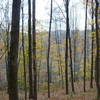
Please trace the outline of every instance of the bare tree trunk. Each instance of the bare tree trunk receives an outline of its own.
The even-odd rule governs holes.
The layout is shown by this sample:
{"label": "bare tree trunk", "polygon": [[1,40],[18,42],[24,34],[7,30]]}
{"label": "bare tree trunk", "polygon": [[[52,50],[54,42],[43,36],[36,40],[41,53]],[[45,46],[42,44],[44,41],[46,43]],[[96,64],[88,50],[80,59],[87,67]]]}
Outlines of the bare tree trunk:
{"label": "bare tree trunk", "polygon": [[28,49],[29,63],[29,97],[30,99],[33,98],[33,91],[32,78],[32,40],[31,35],[32,37],[31,30],[31,0],[28,0],[28,41],[29,45]]}
{"label": "bare tree trunk", "polygon": [[[93,88],[93,72],[94,60],[94,34],[93,36],[94,28],[94,24],[92,22],[92,27],[91,25],[92,31],[92,45],[91,58],[91,75],[90,88]],[[91,2],[92,8],[92,19],[91,17],[92,21],[93,22],[94,18],[94,7],[93,9],[94,6],[93,1],[95,0],[92,0],[92,4]]]}
{"label": "bare tree trunk", "polygon": [[68,39],[70,30],[69,29],[69,0],[66,0],[65,4],[66,14],[66,44],[65,57],[65,79],[66,83],[65,84],[66,90],[66,94],[68,94]]}
{"label": "bare tree trunk", "polygon": [[88,1],[89,0],[86,0],[86,6],[85,19],[85,26],[84,39],[84,85],[83,83],[84,87],[83,85],[84,91],[85,93],[86,89],[86,39],[87,27],[87,9],[88,3],[87,5]]}
{"label": "bare tree trunk", "polygon": [[98,14],[99,10],[98,12],[99,8],[99,1],[95,0],[96,4],[95,12],[95,16],[96,30],[96,42],[97,46],[96,53],[96,67],[95,65],[96,74],[95,72],[96,79],[97,93],[97,100],[100,100],[100,40],[99,27],[98,18],[99,18]]}
{"label": "bare tree trunk", "polygon": [[11,32],[11,37],[10,46],[10,50],[8,64],[8,71],[9,73],[8,78],[9,76],[8,81],[9,95],[9,100],[18,100],[18,84],[17,80],[18,66],[18,53],[19,39],[19,30],[20,16],[20,8],[21,0],[13,0],[12,13],[12,17]]}
{"label": "bare tree trunk", "polygon": [[48,44],[47,59],[47,67],[48,79],[48,98],[50,98],[50,47],[51,35],[51,30],[52,18],[52,12],[53,0],[51,0],[51,5],[50,18],[49,31]]}
{"label": "bare tree trunk", "polygon": [[22,44],[23,56],[23,61],[24,73],[24,83],[25,87],[24,85],[25,93],[25,100],[27,100],[27,85],[26,72],[26,63],[25,54],[24,41],[24,17],[23,4],[22,6]]}
{"label": "bare tree trunk", "polygon": [[35,5],[36,1],[37,0],[33,0],[33,72],[34,76],[33,74],[34,78],[34,84],[33,88],[34,96],[34,100],[37,100],[37,71],[36,58],[36,21],[35,17],[36,13],[35,14],[36,3]]}

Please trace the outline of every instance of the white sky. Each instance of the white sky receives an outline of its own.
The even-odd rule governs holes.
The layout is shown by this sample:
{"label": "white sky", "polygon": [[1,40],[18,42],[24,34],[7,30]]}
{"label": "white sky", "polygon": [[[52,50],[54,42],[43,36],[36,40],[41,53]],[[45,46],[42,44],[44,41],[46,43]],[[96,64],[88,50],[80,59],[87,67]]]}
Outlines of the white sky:
{"label": "white sky", "polygon": [[[85,7],[82,2],[84,0],[70,0],[70,5],[71,9],[70,12],[73,13],[72,10],[72,5],[76,5],[75,8],[76,6],[76,11],[74,13],[76,14],[77,20],[77,25],[80,30],[84,30],[85,20],[84,22],[85,18],[85,15],[84,10],[85,12]],[[47,21],[48,20],[49,21],[50,5],[50,0],[36,0],[36,18],[39,20]],[[61,5],[63,5],[63,0],[54,0],[52,1],[56,1],[62,9],[62,7],[65,7]],[[27,1],[29,0],[23,0],[26,2],[24,7],[25,9],[24,11],[27,15],[27,3],[28,5]],[[56,7],[57,6],[54,2],[53,5],[53,7]],[[26,21],[27,23],[27,20]]]}
{"label": "white sky", "polygon": [[[37,6],[36,11],[36,16],[38,20],[44,20],[49,19],[48,12],[49,11],[51,10],[49,10],[50,6],[50,0],[35,0],[37,1],[36,4],[37,4],[36,8]],[[83,3],[82,5],[82,0],[70,0],[71,2],[70,1],[70,6],[74,5],[78,5],[76,7],[76,12],[74,13],[77,13],[77,18],[78,28],[82,30],[84,30],[84,25],[85,21],[84,23],[85,15],[84,11],[85,11]],[[55,0],[60,6],[63,2],[63,0]],[[52,6],[57,6],[55,4]]]}
{"label": "white sky", "polygon": [[47,15],[46,10],[47,4],[47,0],[36,0],[37,1],[36,4],[37,4],[36,7],[37,7],[36,10],[37,12],[36,11],[37,19],[46,19]]}

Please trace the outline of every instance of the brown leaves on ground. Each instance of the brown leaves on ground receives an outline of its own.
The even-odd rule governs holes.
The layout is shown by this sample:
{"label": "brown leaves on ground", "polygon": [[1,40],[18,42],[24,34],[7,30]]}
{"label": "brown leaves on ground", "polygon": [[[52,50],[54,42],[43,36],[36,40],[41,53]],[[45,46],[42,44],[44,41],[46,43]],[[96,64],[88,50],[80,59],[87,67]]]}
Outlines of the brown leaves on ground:
{"label": "brown leaves on ground", "polygon": [[[51,98],[50,99],[47,98],[47,95],[40,95],[38,96],[38,100],[97,100],[95,99],[96,98],[96,92],[95,91],[90,91],[85,93],[80,93],[80,94],[72,94],[72,95],[69,95],[68,96],[63,93],[64,91],[59,91],[59,93],[56,92],[56,95],[55,94],[51,96]],[[6,94],[6,92],[0,92],[0,100],[8,100],[8,95]],[[24,100],[24,98],[20,98],[20,100]],[[60,93],[60,94],[59,93]],[[58,94],[59,94],[59,95]],[[21,97],[21,96],[20,96]]]}
{"label": "brown leaves on ground", "polygon": [[[43,96],[43,95],[39,96],[38,100],[95,100],[96,97],[96,92],[95,91],[90,91],[85,93],[80,93],[80,94],[71,94],[67,96],[67,95],[63,94],[63,91],[60,92],[60,94],[59,93],[56,93],[56,95],[53,96],[51,96],[51,98],[49,99],[45,95]],[[59,95],[58,94],[59,94]]]}
{"label": "brown leaves on ground", "polygon": [[[90,90],[89,82],[85,83],[87,84],[86,88],[87,92],[84,93],[83,90],[83,82],[76,82],[75,85],[75,93],[72,93],[71,91],[71,87],[69,84],[69,93],[70,91],[69,95],[66,95],[65,93],[65,89],[61,89],[61,88],[57,90],[56,90],[53,88],[51,88],[51,97],[52,98],[48,99],[47,94],[47,90],[46,92],[42,92],[38,93],[38,100],[97,100],[95,99],[96,97],[96,89],[91,89]],[[8,97],[7,93],[3,91],[1,91],[0,94],[0,100],[9,100]],[[19,91],[19,97],[20,99],[18,100],[24,100],[24,92]],[[95,88],[95,84],[94,83],[94,88]],[[27,100],[29,100],[28,98]]]}

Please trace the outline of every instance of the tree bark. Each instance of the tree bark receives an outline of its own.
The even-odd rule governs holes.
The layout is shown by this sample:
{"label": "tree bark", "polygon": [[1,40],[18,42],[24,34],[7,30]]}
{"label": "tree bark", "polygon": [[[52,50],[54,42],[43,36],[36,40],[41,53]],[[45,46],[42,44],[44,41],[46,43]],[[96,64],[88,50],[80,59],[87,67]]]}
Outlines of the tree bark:
{"label": "tree bark", "polygon": [[12,17],[11,32],[11,37],[10,46],[10,50],[8,64],[8,71],[9,73],[8,78],[9,76],[8,80],[9,94],[9,100],[18,100],[18,84],[17,80],[18,66],[18,53],[19,39],[19,30],[20,16],[20,8],[21,0],[13,0],[12,13]]}
{"label": "tree bark", "polygon": [[29,45],[28,49],[29,63],[29,97],[30,99],[33,98],[33,87],[32,82],[33,84],[32,77],[32,40],[31,35],[32,37],[31,30],[31,0],[28,0],[28,41]]}
{"label": "tree bark", "polygon": [[66,94],[68,94],[68,43],[69,31],[70,31],[69,28],[69,0],[66,0],[65,4],[66,14],[66,45],[65,49],[66,47],[65,52],[65,84],[66,90]]}
{"label": "tree bark", "polygon": [[[92,28],[92,45],[91,58],[91,77],[90,84],[90,88],[93,88],[93,72],[94,60],[94,34],[93,36],[94,29],[94,25],[92,22],[91,28]],[[92,14],[91,19],[92,21],[93,22],[94,18],[94,12],[93,5],[94,7],[93,2],[95,0],[92,0],[92,4],[91,2],[92,8]]]}
{"label": "tree bark", "polygon": [[51,30],[52,18],[52,12],[53,0],[51,0],[51,8],[49,9],[51,9],[50,13],[50,17],[49,30],[48,42],[48,46],[47,57],[47,67],[48,79],[48,98],[50,98],[50,47],[51,35]]}
{"label": "tree bark", "polygon": [[26,72],[26,63],[25,54],[24,41],[24,15],[23,6],[25,5],[22,5],[22,45],[23,57],[23,61],[24,73],[24,83],[25,87],[24,85],[25,95],[25,100],[27,100],[27,85]]}
{"label": "tree bark", "polygon": [[97,46],[96,53],[96,62],[95,71],[96,71],[95,75],[96,79],[97,93],[97,100],[100,100],[100,40],[99,27],[98,19],[99,19],[98,13],[99,7],[99,1],[97,0],[95,0],[96,4],[95,12],[95,16],[96,30],[96,42]]}
{"label": "tree bark", "polygon": [[34,80],[33,84],[34,82],[33,86],[34,100],[37,100],[37,71],[36,58],[36,21],[35,17],[36,13],[35,14],[36,7],[36,3],[35,5],[36,1],[37,0],[33,0],[33,28],[32,26],[33,30],[33,74]]}
{"label": "tree bark", "polygon": [[86,0],[86,6],[85,19],[85,25],[84,38],[84,82],[83,83],[84,87],[83,85],[84,91],[85,93],[86,90],[86,43],[87,37],[86,39],[87,27],[87,11],[88,3],[87,5],[88,1],[89,0]]}

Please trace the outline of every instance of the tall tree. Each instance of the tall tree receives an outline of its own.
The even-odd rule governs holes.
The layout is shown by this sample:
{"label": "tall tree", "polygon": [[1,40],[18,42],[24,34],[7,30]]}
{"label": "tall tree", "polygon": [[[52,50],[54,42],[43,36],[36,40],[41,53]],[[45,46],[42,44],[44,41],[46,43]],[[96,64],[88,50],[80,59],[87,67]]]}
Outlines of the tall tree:
{"label": "tall tree", "polygon": [[84,38],[84,83],[83,81],[84,85],[83,83],[84,87],[83,85],[84,91],[85,93],[86,89],[86,43],[87,37],[86,39],[87,27],[87,10],[88,4],[88,0],[86,0],[86,7],[85,11],[86,9],[85,14],[85,25]]}
{"label": "tall tree", "polygon": [[91,4],[92,12],[92,16],[91,17],[92,23],[91,27],[92,31],[92,45],[91,58],[91,75],[90,88],[93,88],[93,72],[94,60],[94,34],[93,36],[94,30],[94,22],[93,24],[94,16],[94,0],[92,0]]}
{"label": "tall tree", "polygon": [[32,18],[33,22],[33,28],[32,26],[33,30],[33,72],[34,76],[33,74],[34,78],[34,82],[32,83],[34,83],[33,90],[34,96],[34,100],[37,100],[37,71],[36,58],[36,22],[35,15],[36,17],[35,9],[36,11],[35,7],[36,9],[36,3],[35,5],[36,1],[37,0],[33,0],[33,20]]}
{"label": "tall tree", "polygon": [[17,80],[18,66],[18,53],[19,39],[19,30],[20,16],[20,8],[21,0],[13,0],[12,13],[12,17],[11,30],[11,34],[10,49],[9,55],[8,66],[8,73],[9,71],[8,78],[9,76],[8,80],[9,94],[9,100],[18,100],[18,84]]}
{"label": "tall tree", "polygon": [[25,87],[24,85],[25,95],[25,100],[27,100],[27,85],[26,72],[26,65],[25,52],[24,39],[24,4],[22,4],[22,45],[23,57],[23,61],[24,73],[24,83]]}
{"label": "tall tree", "polygon": [[65,82],[66,90],[66,94],[68,94],[68,39],[70,30],[69,29],[69,0],[66,0],[65,3],[66,17],[66,44],[65,57],[65,78],[66,84]]}
{"label": "tall tree", "polygon": [[99,18],[98,14],[99,6],[99,0],[95,0],[96,4],[95,12],[95,16],[96,30],[96,42],[97,46],[96,53],[96,67],[95,65],[96,74],[95,72],[96,79],[97,93],[97,100],[100,100],[100,40],[99,27],[98,18]]}
{"label": "tall tree", "polygon": [[32,38],[31,31],[31,0],[28,0],[28,41],[29,45],[28,50],[29,64],[29,97],[30,99],[33,98],[33,91],[32,78],[32,41],[31,36]]}
{"label": "tall tree", "polygon": [[47,57],[47,67],[48,79],[48,98],[50,98],[50,47],[51,35],[51,30],[52,18],[52,12],[53,0],[51,0],[51,8],[49,9],[51,9],[50,13],[50,17],[49,30],[48,42],[48,46]]}

